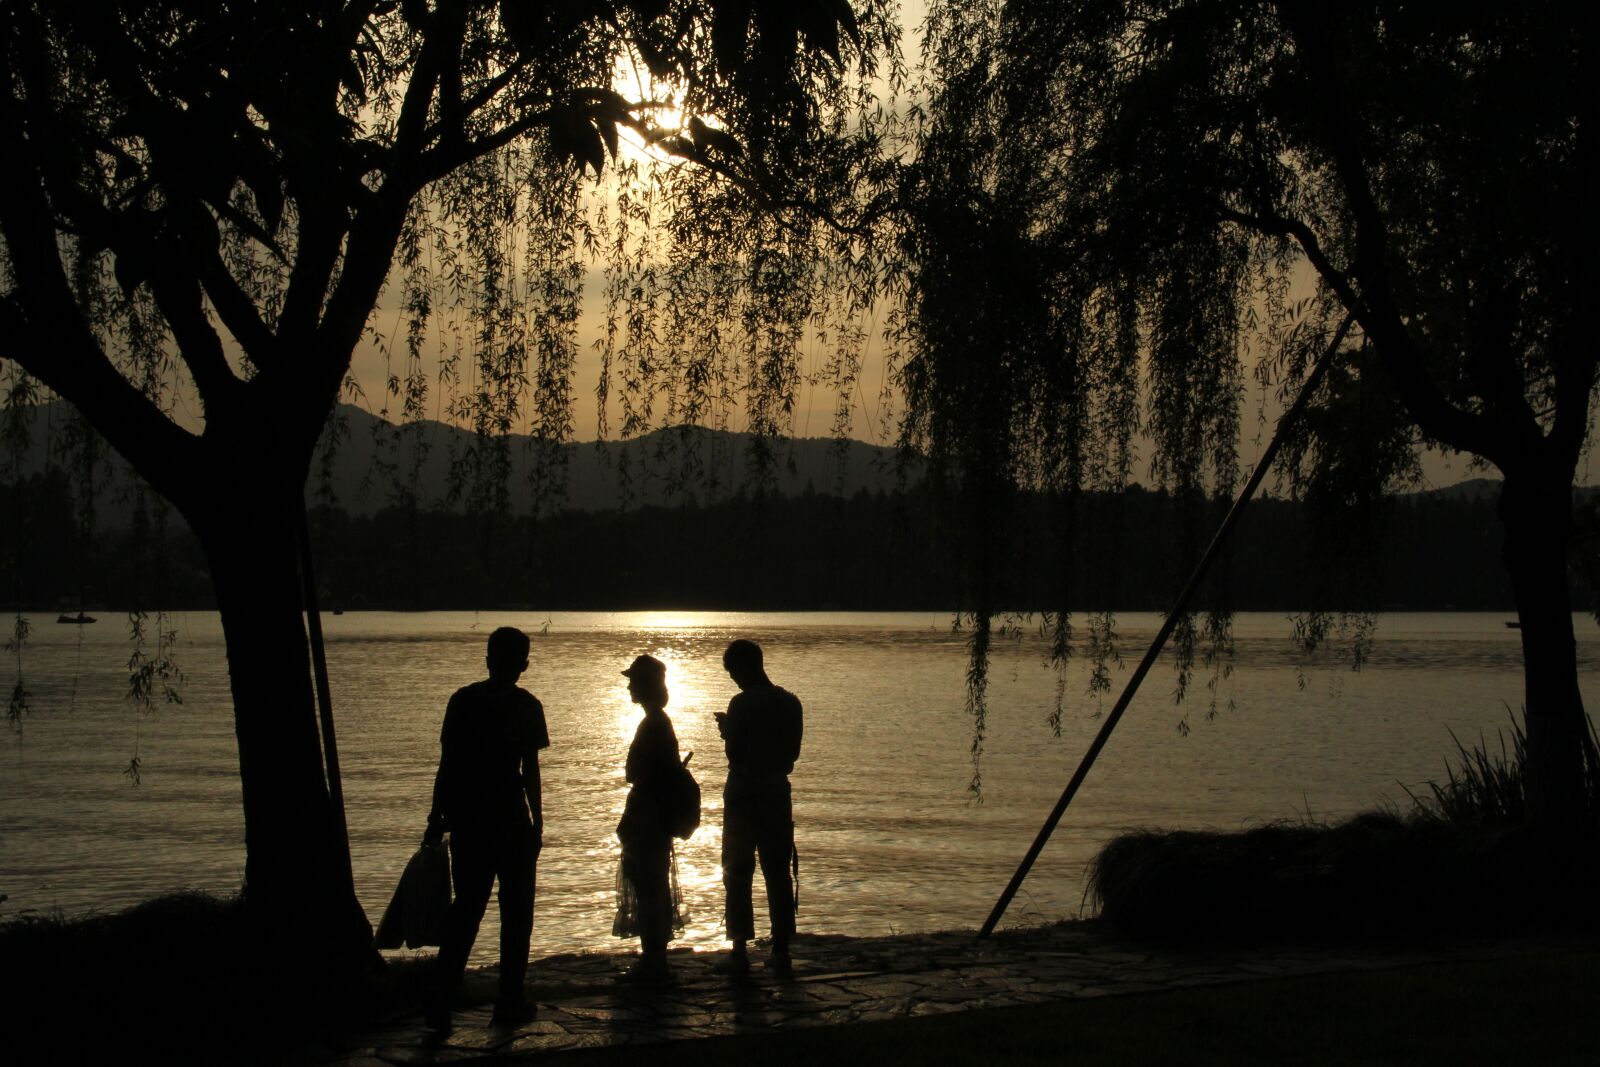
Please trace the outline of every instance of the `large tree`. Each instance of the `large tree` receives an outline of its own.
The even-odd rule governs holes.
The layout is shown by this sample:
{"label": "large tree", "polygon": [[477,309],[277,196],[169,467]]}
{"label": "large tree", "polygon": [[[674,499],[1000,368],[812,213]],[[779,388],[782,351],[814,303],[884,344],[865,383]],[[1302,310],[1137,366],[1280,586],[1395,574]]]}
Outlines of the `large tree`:
{"label": "large tree", "polygon": [[[830,217],[827,182],[842,188],[851,156],[829,152],[896,33],[881,3],[764,0],[303,0],[297,4],[162,0],[106,5],[9,0],[0,7],[0,157],[0,357],[69,402],[190,525],[204,547],[222,616],[236,720],[246,828],[246,901],[270,927],[292,922],[312,943],[347,951],[361,943],[365,922],[349,888],[322,764],[296,567],[296,536],[312,455],[387,283],[402,306],[410,358],[391,386],[414,407],[426,387],[421,338],[451,299],[468,311],[449,328],[469,335],[434,373],[467,377],[461,411],[490,436],[511,426],[531,390],[534,430],[555,441],[569,434],[586,187],[577,177],[618,159],[618,131],[700,168],[683,199],[710,201],[732,189],[757,209],[803,202],[805,220]],[[616,209],[637,231],[650,189]],[[648,259],[618,221],[617,256]],[[679,246],[701,236],[688,216],[670,220]],[[650,363],[629,334],[617,348],[625,364]]]}
{"label": "large tree", "polygon": [[1072,493],[1125,480],[1134,432],[1150,435],[1158,478],[1192,495],[1231,485],[1248,346],[1265,339],[1256,368],[1262,379],[1294,389],[1334,321],[1353,315],[1353,338],[1289,450],[1289,472],[1306,492],[1352,515],[1415,469],[1420,447],[1464,453],[1501,474],[1504,553],[1522,626],[1529,795],[1537,818],[1556,823],[1580,813],[1587,732],[1579,689],[1569,581],[1574,477],[1592,432],[1600,348],[1583,336],[1577,303],[1593,230],[1579,167],[1584,26],[1581,5],[1284,0],[955,0],[935,6],[929,49],[938,73],[912,174],[906,348],[910,440],[944,454],[983,513],[996,478]]}

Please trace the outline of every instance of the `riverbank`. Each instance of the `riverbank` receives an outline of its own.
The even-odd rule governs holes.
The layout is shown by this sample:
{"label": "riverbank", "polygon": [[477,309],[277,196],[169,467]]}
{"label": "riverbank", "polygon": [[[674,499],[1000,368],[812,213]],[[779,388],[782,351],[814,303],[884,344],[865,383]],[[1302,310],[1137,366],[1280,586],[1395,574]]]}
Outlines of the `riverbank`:
{"label": "riverbank", "polygon": [[1204,945],[1132,939],[1097,921],[1012,929],[983,942],[967,931],[873,937],[803,934],[796,940],[794,980],[766,974],[759,946],[750,976],[732,981],[711,971],[725,952],[674,951],[674,982],[643,989],[617,981],[633,957],[626,951],[568,953],[534,962],[528,992],[539,1014],[518,1028],[491,1028],[494,969],[471,971],[451,1034],[442,1039],[422,1027],[420,1007],[432,957],[399,958],[350,986],[322,987],[303,968],[300,945],[268,950],[245,935],[238,900],[187,894],[154,900],[119,914],[68,921],[24,919],[0,925],[0,1054],[28,1053],[38,1062],[137,1044],[149,1057],[168,1063],[309,1064],[356,1067],[444,1062],[507,1063],[558,1055],[563,1062],[619,1063],[648,1046],[653,1063],[967,1062],[1233,1062],[1245,1056],[1304,1063],[1363,1059],[1600,1062],[1600,936],[1590,930],[1490,935],[1487,915],[1478,936]]}
{"label": "riverbank", "polygon": [[[929,1018],[686,1042],[652,1048],[649,1061],[658,1067],[728,1067],[833,1064],[914,1064],[918,1067],[965,1067],[972,1064],[1063,1064],[1127,1067],[1218,1064],[1479,1063],[1592,1064],[1600,1058],[1594,979],[1598,958],[1592,953],[1554,953],[1272,979],[1109,997],[1081,998],[1026,1007],[983,1010]],[[636,1064],[641,1050],[626,1046],[566,1054],[560,1062],[582,1067]]]}
{"label": "riverbank", "polygon": [[340,1067],[437,1062],[505,1063],[562,1053],[580,1063],[620,1063],[648,1044],[653,1063],[928,1062],[1169,1062],[1174,1058],[1221,1062],[1255,1055],[1301,1062],[1345,1062],[1351,1059],[1483,1059],[1484,1049],[1529,1050],[1542,1059],[1585,1058],[1600,1046],[1592,1021],[1600,1007],[1600,940],[1586,934],[1331,945],[1278,945],[1246,949],[1171,947],[1127,941],[1098,923],[1082,922],[1010,931],[983,942],[967,931],[871,938],[800,936],[795,946],[796,977],[784,982],[756,967],[748,979],[733,982],[710,972],[722,953],[674,953],[675,981],[645,990],[616,982],[627,954],[591,953],[551,957],[532,968],[530,996],[539,1006],[538,1018],[516,1029],[489,1027],[492,970],[473,974],[453,1032],[443,1040],[428,1033],[414,1011],[306,1051],[305,1058]]}

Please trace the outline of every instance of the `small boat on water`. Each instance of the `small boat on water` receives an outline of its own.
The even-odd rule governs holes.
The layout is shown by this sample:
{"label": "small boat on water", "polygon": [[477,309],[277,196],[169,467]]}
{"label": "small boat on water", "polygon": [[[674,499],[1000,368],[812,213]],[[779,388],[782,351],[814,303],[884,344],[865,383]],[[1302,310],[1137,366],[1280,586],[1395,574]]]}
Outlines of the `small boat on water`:
{"label": "small boat on water", "polygon": [[1521,627],[1520,621],[1506,621],[1504,624],[1506,628],[1519,630]]}
{"label": "small boat on water", "polygon": [[75,615],[71,615],[64,613],[59,614],[56,622],[59,624],[72,624],[76,625],[91,624],[97,622],[97,618],[87,615],[81,611]]}

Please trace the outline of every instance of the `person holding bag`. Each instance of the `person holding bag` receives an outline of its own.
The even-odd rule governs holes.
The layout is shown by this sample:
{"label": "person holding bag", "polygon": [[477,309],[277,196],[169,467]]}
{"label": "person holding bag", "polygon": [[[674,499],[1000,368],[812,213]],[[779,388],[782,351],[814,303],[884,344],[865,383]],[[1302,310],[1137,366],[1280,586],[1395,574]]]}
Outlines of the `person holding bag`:
{"label": "person holding bag", "polygon": [[456,898],[447,913],[435,977],[425,1005],[424,1024],[438,1032],[449,1032],[451,1003],[463,980],[466,963],[495,882],[498,877],[501,930],[499,989],[491,1025],[512,1027],[533,1017],[534,1011],[525,1001],[525,978],[533,919],[536,861],[542,846],[543,819],[539,751],[550,744],[541,702],[516,684],[529,664],[530,638],[517,628],[500,627],[489,636],[487,654],[488,679],[461,688],[449,699],[441,734],[441,754],[424,845],[436,845],[448,829]]}

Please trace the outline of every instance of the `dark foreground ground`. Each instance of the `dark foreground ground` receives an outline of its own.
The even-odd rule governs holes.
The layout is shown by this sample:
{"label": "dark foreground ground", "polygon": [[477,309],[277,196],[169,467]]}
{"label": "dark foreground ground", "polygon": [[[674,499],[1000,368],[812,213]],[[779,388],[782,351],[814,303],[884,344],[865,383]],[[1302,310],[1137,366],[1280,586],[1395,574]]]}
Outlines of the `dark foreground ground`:
{"label": "dark foreground ground", "polygon": [[[950,1016],[670,1044],[651,1051],[651,1064],[709,1067],[740,1064],[1238,1064],[1457,1063],[1595,1064],[1600,1061],[1600,999],[1595,982],[1600,955],[1591,952],[1545,954],[1256,981],[963,1013]],[[583,1066],[640,1062],[639,1048],[609,1048],[565,1054],[560,1062]]]}
{"label": "dark foreground ground", "polygon": [[732,982],[709,971],[721,954],[677,954],[677,980],[664,988],[636,989],[615,981],[629,958],[621,953],[555,957],[538,966],[532,991],[540,1017],[514,1030],[488,1027],[491,973],[476,975],[449,1038],[431,1037],[409,1011],[366,1030],[296,1052],[293,1061],[374,1067],[384,1064],[561,1062],[578,1064],[1101,1063],[1600,1062],[1600,943],[1589,934],[1334,947],[1312,945],[1222,949],[1128,943],[1095,924],[1075,923],[1007,933],[985,943],[965,932],[881,938],[810,937],[797,943],[797,980],[782,982],[758,969],[746,980]]}

